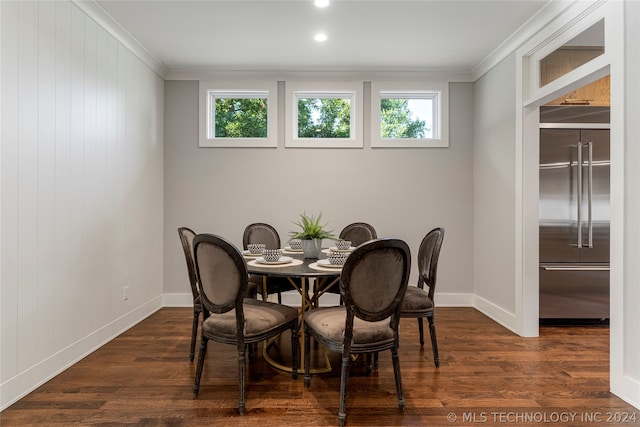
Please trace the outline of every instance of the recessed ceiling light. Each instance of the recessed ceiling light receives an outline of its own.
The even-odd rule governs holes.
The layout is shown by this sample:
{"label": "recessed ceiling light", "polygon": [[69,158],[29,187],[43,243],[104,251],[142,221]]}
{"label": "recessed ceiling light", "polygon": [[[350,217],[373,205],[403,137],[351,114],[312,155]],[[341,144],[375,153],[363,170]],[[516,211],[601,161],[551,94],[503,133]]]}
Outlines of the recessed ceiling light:
{"label": "recessed ceiling light", "polygon": [[322,42],[326,41],[328,37],[323,33],[319,33],[315,35],[314,38],[315,41]]}
{"label": "recessed ceiling light", "polygon": [[329,4],[329,0],[315,0],[314,4],[315,4],[316,7],[323,8],[328,6]]}

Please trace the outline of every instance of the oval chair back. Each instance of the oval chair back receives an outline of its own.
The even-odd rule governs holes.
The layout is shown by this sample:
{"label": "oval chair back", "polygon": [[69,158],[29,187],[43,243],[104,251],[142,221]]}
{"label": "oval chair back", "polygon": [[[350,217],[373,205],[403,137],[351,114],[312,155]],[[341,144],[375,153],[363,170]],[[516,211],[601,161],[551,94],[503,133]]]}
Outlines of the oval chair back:
{"label": "oval chair back", "polygon": [[365,242],[372,240],[377,239],[377,234],[375,228],[371,225],[367,223],[361,222],[358,222],[347,225],[340,233],[339,238],[345,240],[352,241],[352,246],[356,247]]}
{"label": "oval chair back", "polygon": [[410,251],[408,246],[404,241],[397,239],[377,239],[355,249],[348,257],[342,270],[340,285],[344,303],[348,311],[353,310],[354,315],[364,320],[371,321],[379,321],[396,314],[405,292],[410,270]]}
{"label": "oval chair back", "polygon": [[243,248],[247,250],[247,245],[251,243],[263,243],[266,245],[266,249],[277,249],[281,248],[281,243],[279,235],[276,229],[271,225],[264,223],[252,223],[245,228],[243,235]]}
{"label": "oval chair back", "polygon": [[196,235],[194,231],[186,227],[179,227],[178,232],[186,262],[188,275],[193,299],[193,306],[194,308],[192,326],[192,334],[190,348],[189,360],[194,361],[196,339],[197,335],[200,313],[202,313],[202,309],[197,282],[193,246],[193,241]]}

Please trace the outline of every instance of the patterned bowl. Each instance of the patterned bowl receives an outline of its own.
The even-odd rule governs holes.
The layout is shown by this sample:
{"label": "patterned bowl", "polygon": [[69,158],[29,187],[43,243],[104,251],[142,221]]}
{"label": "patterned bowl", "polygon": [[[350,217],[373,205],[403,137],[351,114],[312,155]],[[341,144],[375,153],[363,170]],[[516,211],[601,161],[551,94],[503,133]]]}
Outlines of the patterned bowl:
{"label": "patterned bowl", "polygon": [[329,251],[328,255],[327,253],[327,258],[330,264],[335,265],[343,265],[345,262],[349,254],[344,252],[333,251]]}
{"label": "patterned bowl", "polygon": [[345,240],[336,240],[336,248],[342,250],[346,250],[350,249],[351,245],[351,241]]}
{"label": "patterned bowl", "polygon": [[247,247],[250,253],[253,254],[262,254],[266,247],[266,244],[258,243],[251,243],[253,244],[248,244]]}
{"label": "patterned bowl", "polygon": [[265,249],[262,253],[262,255],[265,261],[270,262],[275,262],[279,260],[282,255],[282,250],[280,249]]}
{"label": "patterned bowl", "polygon": [[289,241],[289,245],[291,249],[296,250],[302,250],[302,241],[299,239],[293,239]]}

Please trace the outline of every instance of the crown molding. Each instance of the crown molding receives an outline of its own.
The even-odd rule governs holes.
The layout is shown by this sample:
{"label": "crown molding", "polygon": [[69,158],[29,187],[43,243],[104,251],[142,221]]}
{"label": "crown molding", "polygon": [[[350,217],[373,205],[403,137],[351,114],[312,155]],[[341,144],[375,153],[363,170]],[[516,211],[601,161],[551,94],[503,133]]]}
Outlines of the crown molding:
{"label": "crown molding", "polygon": [[548,3],[519,28],[476,66],[471,71],[473,81],[477,80],[494,67],[506,57],[515,51],[524,43],[570,6],[575,1],[557,0],[550,0]]}
{"label": "crown molding", "polygon": [[371,71],[346,71],[342,72],[304,71],[246,70],[227,71],[211,70],[176,70],[170,69],[164,80],[210,80],[234,78],[259,78],[264,79],[269,78],[280,81],[295,80],[308,80],[345,81],[360,80],[364,81],[415,80],[419,81],[430,80],[445,80],[451,82],[472,82],[470,73],[460,72],[426,72]]}
{"label": "crown molding", "polygon": [[169,71],[167,67],[150,52],[109,14],[103,9],[93,0],[69,0],[105,30],[162,78],[165,79]]}

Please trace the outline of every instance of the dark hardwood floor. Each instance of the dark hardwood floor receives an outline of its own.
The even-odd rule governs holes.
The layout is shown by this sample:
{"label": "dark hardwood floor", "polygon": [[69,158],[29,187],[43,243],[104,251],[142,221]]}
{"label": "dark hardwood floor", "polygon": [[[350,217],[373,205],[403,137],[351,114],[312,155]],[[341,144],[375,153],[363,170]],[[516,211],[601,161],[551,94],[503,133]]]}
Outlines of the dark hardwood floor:
{"label": "dark hardwood floor", "polygon": [[[437,308],[436,317],[441,364],[439,370],[434,367],[430,345],[420,349],[416,320],[402,319],[400,358],[406,405],[404,413],[398,412],[390,352],[381,353],[379,370],[368,377],[362,360],[356,361],[351,372],[347,402],[347,426],[538,426],[542,425],[587,426],[640,425],[640,412],[609,392],[609,329],[605,326],[541,327],[540,338],[520,338],[472,308]],[[338,355],[331,354],[333,372],[312,376],[310,389],[304,389],[302,375],[294,382],[288,374],[269,367],[259,351],[247,369],[247,413],[242,417],[237,414],[237,364],[234,346],[210,343],[199,397],[194,399],[192,389],[196,363],[188,360],[192,308],[164,308],[0,413],[1,427],[32,425],[90,425],[187,426],[213,425],[236,426],[337,426],[340,375]]]}

